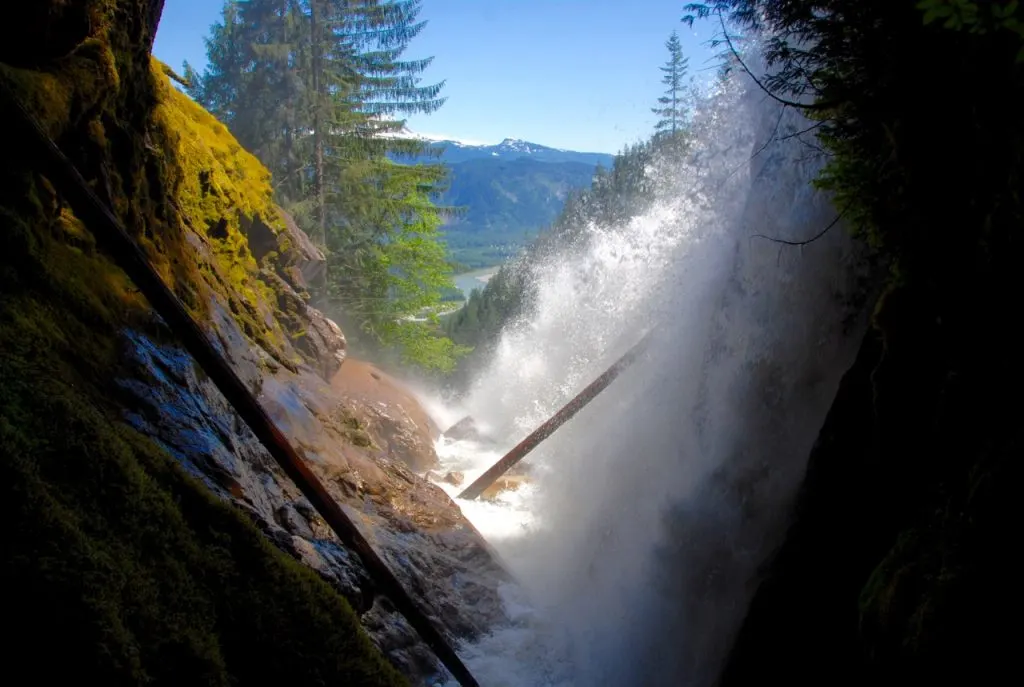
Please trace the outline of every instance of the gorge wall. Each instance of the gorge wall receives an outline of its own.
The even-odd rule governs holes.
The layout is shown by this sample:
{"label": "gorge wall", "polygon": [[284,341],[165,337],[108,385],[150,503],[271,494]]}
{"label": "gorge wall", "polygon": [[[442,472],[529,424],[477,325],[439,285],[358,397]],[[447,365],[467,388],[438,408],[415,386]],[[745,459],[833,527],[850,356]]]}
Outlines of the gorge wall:
{"label": "gorge wall", "polygon": [[[91,677],[112,685],[143,682],[228,684],[240,681],[390,685],[404,682],[398,671],[419,681],[437,672],[436,660],[385,599],[377,596],[360,562],[344,549],[176,340],[65,202],[23,136],[10,135],[0,182],[0,422],[5,514],[14,533],[5,546],[2,568],[18,600],[5,614],[11,655],[32,663],[41,682]],[[142,0],[54,0],[11,7],[0,35],[0,75],[129,230],[158,271],[409,590],[451,637],[472,637],[504,616],[496,589],[504,577],[475,532],[444,492],[413,474],[434,462],[431,434],[408,395],[373,369],[363,370],[361,389],[339,371],[347,351],[341,330],[308,304],[307,284],[323,266],[323,256],[272,201],[269,174],[216,120],[171,86],[164,67],[149,57],[161,3]]]}
{"label": "gorge wall", "polygon": [[[944,4],[833,0],[827,3],[794,2],[765,21],[777,34],[815,25],[801,37],[813,46],[827,125],[831,183],[843,206],[858,214],[863,236],[892,261],[887,290],[879,302],[856,364],[847,373],[813,451],[788,534],[767,566],[720,684],[730,687],[768,683],[906,685],[993,684],[1017,674],[1015,620],[1023,608],[1015,563],[1020,517],[1013,497],[1021,478],[1020,390],[1024,371],[1014,332],[1022,291],[1018,265],[1022,218],[1020,186],[1024,144],[1024,65],[1019,34],[926,19],[923,9]],[[1015,14],[1018,3],[979,3],[985,12]]]}

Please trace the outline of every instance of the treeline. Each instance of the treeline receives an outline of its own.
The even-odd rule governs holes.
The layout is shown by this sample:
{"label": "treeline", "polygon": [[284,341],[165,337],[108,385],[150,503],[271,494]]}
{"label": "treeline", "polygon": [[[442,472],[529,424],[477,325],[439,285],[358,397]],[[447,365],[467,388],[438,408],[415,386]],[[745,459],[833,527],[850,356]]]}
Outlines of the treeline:
{"label": "treeline", "polygon": [[342,323],[349,338],[358,345],[397,348],[405,361],[431,369],[450,370],[460,350],[438,328],[431,312],[454,285],[439,228],[450,210],[433,202],[444,189],[447,168],[431,160],[425,142],[398,136],[408,115],[436,111],[443,103],[441,83],[423,85],[420,78],[432,59],[407,59],[406,50],[426,24],[419,19],[421,0],[228,0],[207,41],[208,65],[202,74],[185,65],[188,93],[229,127],[234,135],[272,171],[276,200],[325,251],[328,267],[313,291],[316,304]]}

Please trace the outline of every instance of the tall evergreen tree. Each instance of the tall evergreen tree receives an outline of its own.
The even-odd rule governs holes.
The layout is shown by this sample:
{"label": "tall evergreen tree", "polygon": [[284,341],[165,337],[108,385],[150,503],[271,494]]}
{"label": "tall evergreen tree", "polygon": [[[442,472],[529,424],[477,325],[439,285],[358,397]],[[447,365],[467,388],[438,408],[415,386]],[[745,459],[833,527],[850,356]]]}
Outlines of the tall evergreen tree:
{"label": "tall evergreen tree", "polygon": [[393,136],[405,127],[404,115],[435,111],[445,100],[438,95],[444,83],[422,86],[419,79],[431,60],[406,60],[403,53],[426,23],[418,20],[421,0],[227,0],[222,22],[213,27],[208,43],[209,66],[202,76],[186,68],[193,96],[231,127],[236,136],[271,169],[279,201],[327,252],[326,284],[314,289],[318,304],[346,324],[351,337],[358,342],[363,331],[373,340],[400,347],[409,359],[430,367],[449,367],[454,349],[448,340],[435,336],[436,326],[415,317],[440,302],[443,290],[452,286],[439,228],[447,211],[431,202],[443,185],[447,169],[438,164],[399,164],[399,159],[424,153],[424,142]]}
{"label": "tall evergreen tree", "polygon": [[661,118],[654,126],[657,133],[667,133],[675,136],[682,128],[686,120],[684,91],[685,89],[684,80],[688,70],[688,58],[684,57],[681,44],[677,32],[673,31],[665,45],[669,53],[669,58],[665,65],[660,68],[664,75],[661,82],[667,87],[663,95],[658,98],[659,107],[652,108],[652,112]]}

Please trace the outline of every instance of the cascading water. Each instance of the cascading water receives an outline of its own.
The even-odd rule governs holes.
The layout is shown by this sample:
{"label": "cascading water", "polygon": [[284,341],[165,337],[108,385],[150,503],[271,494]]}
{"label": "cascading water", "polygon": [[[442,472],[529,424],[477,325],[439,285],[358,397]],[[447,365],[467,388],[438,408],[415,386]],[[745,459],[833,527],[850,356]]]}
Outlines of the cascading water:
{"label": "cascading water", "polygon": [[459,502],[509,564],[522,587],[507,590],[512,625],[461,651],[484,686],[706,685],[713,682],[756,583],[756,570],[780,535],[790,501],[842,373],[850,365],[865,326],[870,271],[851,237],[839,226],[802,248],[755,238],[755,233],[797,242],[821,232],[836,212],[810,185],[822,162],[807,145],[784,136],[807,126],[798,113],[786,111],[738,78],[711,95],[694,117],[694,144],[685,161],[650,171],[660,181],[650,211],[622,226],[589,226],[586,241],[531,266],[538,296],[531,312],[505,330],[493,359],[458,409],[447,408],[449,421],[466,412],[495,437],[497,446],[441,440],[438,451],[450,469],[463,470],[470,481],[562,405],[648,330],[657,332],[647,353],[589,406],[529,456],[531,484],[495,503]]}

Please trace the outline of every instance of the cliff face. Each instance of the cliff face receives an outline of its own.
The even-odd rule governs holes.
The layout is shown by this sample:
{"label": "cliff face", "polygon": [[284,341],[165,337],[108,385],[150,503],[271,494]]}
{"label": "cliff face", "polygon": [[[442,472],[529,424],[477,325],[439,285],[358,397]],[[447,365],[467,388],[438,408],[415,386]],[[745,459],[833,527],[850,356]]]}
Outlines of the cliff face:
{"label": "cliff face", "polygon": [[[847,373],[814,449],[787,536],[767,567],[721,682],[728,687],[764,683],[898,685],[991,684],[1017,672],[1015,621],[1023,607],[1015,563],[1020,518],[1014,493],[1020,485],[1022,437],[1019,394],[1024,375],[1015,315],[1020,306],[1021,166],[1024,159],[1024,72],[1018,59],[1019,36],[923,25],[921,10],[910,3],[857,2],[857,17],[871,31],[843,27],[842,79],[849,135],[835,148],[840,192],[857,200],[870,221],[870,236],[894,262],[889,288],[879,302],[856,364]],[[971,90],[958,91],[957,84],[970,82]]]}
{"label": "cliff face", "polygon": [[989,684],[1014,669],[1016,634],[1008,628],[1022,604],[1015,573],[1017,522],[1012,491],[1020,482],[1020,423],[1012,417],[1020,408],[1009,395],[991,395],[1015,374],[996,351],[1003,345],[975,346],[951,355],[962,332],[945,331],[930,299],[917,289],[897,287],[884,298],[876,314],[876,326],[864,340],[856,364],[847,372],[811,457],[790,530],[764,575],[722,680],[723,685],[762,684],[765,679],[797,684]]}
{"label": "cliff face", "polygon": [[[0,419],[6,507],[17,535],[4,554],[5,573],[19,593],[19,607],[4,618],[19,639],[15,653],[41,657],[57,643],[80,660],[39,661],[39,670],[56,678],[64,669],[118,683],[156,679],[175,684],[280,678],[299,683],[397,684],[399,678],[360,632],[353,605],[381,649],[409,676],[427,675],[435,669],[434,659],[386,602],[376,597],[360,563],[341,546],[117,267],[98,249],[88,227],[77,220],[22,139],[14,138],[0,176]],[[141,0],[51,0],[13,8],[0,34],[0,74],[129,229],[148,258],[422,605],[453,635],[469,638],[504,617],[496,589],[505,574],[492,562],[478,536],[443,492],[411,473],[434,460],[429,429],[417,425],[408,397],[358,394],[337,374],[345,355],[345,339],[336,326],[307,304],[306,286],[322,267],[323,257],[272,202],[269,175],[211,116],[174,89],[149,52],[160,3]]]}

